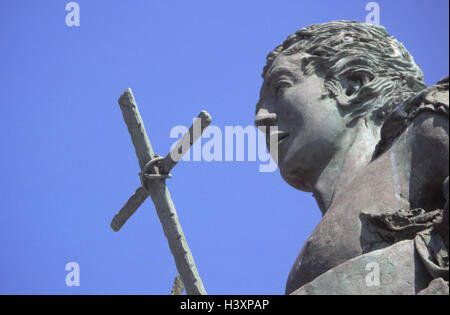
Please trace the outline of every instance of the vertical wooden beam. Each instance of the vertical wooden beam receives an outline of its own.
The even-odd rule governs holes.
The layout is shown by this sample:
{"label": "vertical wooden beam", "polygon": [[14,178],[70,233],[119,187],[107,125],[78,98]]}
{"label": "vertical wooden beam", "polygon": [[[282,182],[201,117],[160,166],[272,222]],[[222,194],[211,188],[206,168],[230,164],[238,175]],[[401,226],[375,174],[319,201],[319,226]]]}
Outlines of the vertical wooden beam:
{"label": "vertical wooden beam", "polygon": [[[151,179],[147,185],[147,191],[150,195],[156,208],[157,213],[163,228],[164,233],[168,241],[178,271],[184,284],[187,294],[192,295],[198,295],[207,294],[196,268],[193,257],[187,243],[177,215],[176,210],[167,187],[164,179]],[[121,96],[118,101],[126,124],[132,140],[141,170],[155,157],[154,153],[133,95],[130,89],[127,89]],[[143,191],[139,188],[135,195],[142,196],[139,200],[143,202],[144,196]],[[158,174],[158,167],[155,165],[151,171]],[[168,163],[173,167],[174,163]],[[136,209],[140,205],[136,204]]]}

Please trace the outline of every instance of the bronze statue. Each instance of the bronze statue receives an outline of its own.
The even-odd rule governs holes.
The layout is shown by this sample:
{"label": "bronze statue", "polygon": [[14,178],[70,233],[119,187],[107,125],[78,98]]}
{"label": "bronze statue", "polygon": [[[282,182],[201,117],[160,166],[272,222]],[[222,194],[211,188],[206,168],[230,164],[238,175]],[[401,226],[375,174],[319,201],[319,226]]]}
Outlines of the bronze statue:
{"label": "bronze statue", "polygon": [[[323,214],[323,218],[305,244],[293,266],[287,282],[286,294],[448,294],[449,261],[448,256],[449,96],[449,77],[428,88],[424,82],[423,74],[403,45],[388,34],[383,27],[356,22],[336,21],[307,27],[298,31],[268,55],[263,74],[264,81],[257,106],[255,124],[262,127],[278,126],[278,133],[266,133],[268,148],[271,136],[278,139],[278,154],[276,158],[283,180],[301,191],[312,192]],[[376,272],[372,281],[366,278],[370,272]]]}

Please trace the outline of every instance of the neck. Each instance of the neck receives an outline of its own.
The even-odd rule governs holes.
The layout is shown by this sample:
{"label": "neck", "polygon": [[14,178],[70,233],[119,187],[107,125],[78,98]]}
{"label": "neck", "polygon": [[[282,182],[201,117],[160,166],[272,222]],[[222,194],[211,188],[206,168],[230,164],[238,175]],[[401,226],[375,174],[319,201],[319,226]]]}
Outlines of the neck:
{"label": "neck", "polygon": [[329,163],[325,166],[313,187],[313,194],[323,214],[324,215],[331,206],[334,200],[355,177],[359,171],[370,163],[376,146],[379,140],[380,128],[370,125],[362,118],[357,124],[348,131],[341,139],[338,145],[338,149]]}

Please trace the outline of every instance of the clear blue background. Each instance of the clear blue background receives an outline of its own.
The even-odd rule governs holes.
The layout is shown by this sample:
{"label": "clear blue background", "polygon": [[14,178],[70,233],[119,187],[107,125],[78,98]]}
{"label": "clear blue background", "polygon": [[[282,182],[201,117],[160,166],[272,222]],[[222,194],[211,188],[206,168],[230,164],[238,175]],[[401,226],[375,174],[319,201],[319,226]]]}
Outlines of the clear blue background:
{"label": "clear blue background", "polygon": [[[177,271],[152,203],[149,199],[118,234],[108,227],[112,217],[139,185],[137,160],[116,100],[126,87],[133,89],[155,151],[165,155],[173,141],[168,135],[174,125],[188,125],[201,109],[211,112],[214,126],[251,125],[261,82],[260,76],[266,54],[293,32],[308,25],[339,19],[365,21],[367,1],[236,1],[178,1],[158,0],[122,1],[79,0],[82,26],[69,28],[65,23],[67,0],[10,1],[2,0],[0,6],[0,91],[0,140],[2,151],[0,167],[0,293],[79,294],[168,294]],[[320,213],[310,194],[296,191],[283,182],[278,173],[258,173],[258,162],[182,162],[173,170],[174,178],[167,181],[186,236],[207,291],[212,294],[283,294],[288,273],[302,245],[320,219]],[[448,1],[378,1],[381,8],[381,23],[404,44],[424,71],[427,84],[432,84],[448,74]],[[79,262],[81,269],[81,287],[67,287],[65,265],[71,261]]]}

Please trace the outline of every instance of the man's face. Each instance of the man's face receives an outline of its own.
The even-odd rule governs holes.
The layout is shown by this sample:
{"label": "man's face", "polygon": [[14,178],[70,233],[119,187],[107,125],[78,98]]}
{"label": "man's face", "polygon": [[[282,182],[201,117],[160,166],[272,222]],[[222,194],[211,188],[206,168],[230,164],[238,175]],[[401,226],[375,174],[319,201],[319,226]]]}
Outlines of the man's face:
{"label": "man's face", "polygon": [[[260,100],[257,106],[255,124],[259,126],[278,126],[278,134],[272,133],[272,137],[278,137],[278,164],[282,177],[291,185],[300,190],[311,191],[314,184],[323,169],[331,159],[336,151],[338,141],[346,129],[344,119],[339,112],[336,101],[328,97],[328,94],[324,87],[324,80],[315,74],[305,76],[301,70],[302,54],[287,55],[279,54],[264,77],[264,81],[261,91]],[[269,144],[270,134],[267,133],[267,143]]]}

